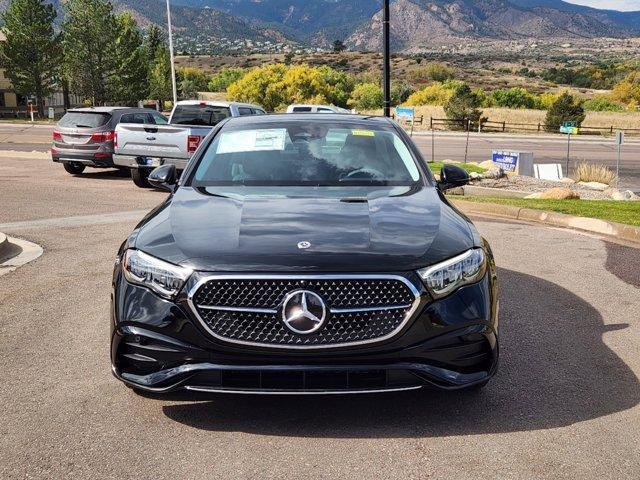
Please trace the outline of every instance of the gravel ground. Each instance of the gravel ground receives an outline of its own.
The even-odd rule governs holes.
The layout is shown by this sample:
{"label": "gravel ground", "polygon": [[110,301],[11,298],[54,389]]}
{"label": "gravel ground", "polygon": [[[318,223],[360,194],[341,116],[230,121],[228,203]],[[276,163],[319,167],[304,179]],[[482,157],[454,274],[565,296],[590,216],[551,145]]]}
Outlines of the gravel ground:
{"label": "gravel ground", "polygon": [[478,181],[474,181],[473,185],[492,188],[514,190],[532,193],[543,192],[552,188],[569,188],[579,194],[582,199],[605,200],[611,200],[611,196],[603,192],[587,188],[577,183],[571,183],[563,181],[555,181],[541,180],[530,177],[512,175],[501,179],[483,179]]}

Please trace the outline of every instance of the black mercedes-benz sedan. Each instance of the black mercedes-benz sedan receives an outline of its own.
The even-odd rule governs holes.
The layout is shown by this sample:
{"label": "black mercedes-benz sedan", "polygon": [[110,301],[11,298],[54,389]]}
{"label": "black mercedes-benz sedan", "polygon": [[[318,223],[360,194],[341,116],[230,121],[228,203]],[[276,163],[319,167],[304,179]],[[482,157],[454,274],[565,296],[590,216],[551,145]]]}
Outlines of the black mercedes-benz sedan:
{"label": "black mercedes-benz sedan", "polygon": [[171,194],[137,226],[118,252],[113,279],[111,357],[114,376],[136,390],[162,393],[182,389],[194,391],[271,394],[327,394],[399,391],[431,386],[447,389],[469,389],[484,386],[496,371],[498,360],[498,307],[496,270],[491,250],[474,225],[447,200],[443,191],[469,182],[465,170],[446,164],[437,182],[412,141],[397,124],[386,118],[338,114],[316,115],[298,114],[232,118],[218,125],[200,146],[179,180],[173,165],[159,166],[148,180]]}

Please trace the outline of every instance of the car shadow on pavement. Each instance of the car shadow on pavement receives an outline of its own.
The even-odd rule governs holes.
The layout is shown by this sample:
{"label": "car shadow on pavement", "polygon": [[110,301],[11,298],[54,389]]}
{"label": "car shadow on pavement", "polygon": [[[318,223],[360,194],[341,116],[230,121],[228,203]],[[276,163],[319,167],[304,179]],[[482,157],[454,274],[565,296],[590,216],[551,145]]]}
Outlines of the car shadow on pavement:
{"label": "car shadow on pavement", "polygon": [[124,171],[116,169],[96,169],[92,170],[87,170],[79,175],[75,175],[74,177],[81,180],[83,179],[116,180],[131,179],[129,171]]}
{"label": "car shadow on pavement", "polygon": [[634,373],[603,341],[604,333],[629,327],[625,324],[605,326],[599,313],[589,304],[569,291],[545,280],[513,271],[501,269],[501,370],[484,391],[472,393],[425,390],[411,393],[355,396],[224,396],[194,397],[190,395],[176,395],[171,398],[184,402],[162,406],[165,415],[178,422],[195,428],[216,431],[238,431],[265,435],[311,437],[362,438],[447,436],[522,431],[555,428],[600,417],[631,408],[640,403],[640,384]]}

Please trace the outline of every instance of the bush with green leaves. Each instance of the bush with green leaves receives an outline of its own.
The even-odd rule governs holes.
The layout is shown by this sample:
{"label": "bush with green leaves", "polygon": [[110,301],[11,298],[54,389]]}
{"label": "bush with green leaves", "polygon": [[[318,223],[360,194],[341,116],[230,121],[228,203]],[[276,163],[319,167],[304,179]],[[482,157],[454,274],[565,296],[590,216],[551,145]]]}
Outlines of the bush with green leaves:
{"label": "bush with green leaves", "polygon": [[209,78],[205,72],[199,69],[191,67],[184,67],[182,68],[178,68],[176,72],[176,78],[181,99],[192,99],[196,98],[198,92],[206,91],[208,90]]}
{"label": "bush with green leaves", "polygon": [[501,107],[517,109],[531,109],[538,108],[540,105],[538,96],[521,87],[513,87],[515,88],[494,90],[491,94],[496,106]]}
{"label": "bush with green leaves", "polygon": [[384,101],[382,88],[379,84],[373,83],[362,83],[355,87],[349,101],[349,106],[362,110],[372,110],[382,108]]}
{"label": "bush with green leaves", "polygon": [[229,86],[243,77],[247,72],[247,70],[243,68],[224,68],[212,77],[208,85],[208,90],[214,92],[226,92]]}
{"label": "bush with green leaves", "polygon": [[284,64],[272,64],[250,70],[241,78],[229,86],[227,90],[228,99],[255,103],[261,105],[269,111],[285,109],[289,104],[298,103],[331,104],[346,107],[354,86],[354,82],[350,75],[335,70],[327,66],[313,67],[306,64],[288,66]]}
{"label": "bush with green leaves", "polygon": [[545,130],[549,132],[557,132],[562,124],[566,122],[574,122],[579,126],[584,122],[586,115],[580,100],[569,93],[565,92],[552,104],[547,113],[545,123]]}
{"label": "bush with green leaves", "polygon": [[583,106],[586,111],[605,112],[620,112],[624,111],[624,107],[618,103],[612,101],[605,96],[601,95],[602,96],[597,96],[592,99],[588,100],[583,103]]}
{"label": "bush with green leaves", "polygon": [[[459,121],[464,120],[469,121],[473,124],[479,124],[482,115],[481,106],[481,100],[478,95],[466,84],[462,84],[456,89],[454,93],[444,106],[445,113],[448,119]],[[465,128],[465,123],[451,123],[452,128]]]}
{"label": "bush with green leaves", "polygon": [[428,81],[439,82],[445,82],[454,78],[455,74],[454,70],[441,63],[431,63],[414,70],[409,74],[412,81],[424,83]]}

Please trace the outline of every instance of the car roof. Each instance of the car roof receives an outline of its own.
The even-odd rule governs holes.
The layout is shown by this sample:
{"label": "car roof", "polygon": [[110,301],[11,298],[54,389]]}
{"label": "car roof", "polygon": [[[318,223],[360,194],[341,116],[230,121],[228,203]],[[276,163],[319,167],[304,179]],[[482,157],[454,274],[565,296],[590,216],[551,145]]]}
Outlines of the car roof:
{"label": "car roof", "polygon": [[177,102],[176,106],[183,105],[196,105],[205,104],[209,106],[229,107],[232,106],[256,108],[264,111],[264,108],[258,105],[254,104],[238,102],[221,101],[211,100],[186,100]]}
{"label": "car roof", "polygon": [[229,118],[226,123],[235,126],[244,124],[251,125],[292,121],[293,122],[300,122],[311,123],[315,122],[320,123],[334,122],[344,124],[362,125],[364,123],[368,123],[372,125],[387,126],[393,122],[388,118],[381,116],[360,115],[343,113],[328,113],[320,115],[313,113],[276,113],[270,114],[254,116],[249,116]]}
{"label": "car roof", "polygon": [[144,110],[144,109],[128,107],[108,106],[104,106],[100,107],[90,107],[74,108],[67,110],[70,112],[85,112],[106,113],[113,113],[114,111],[133,110]]}

